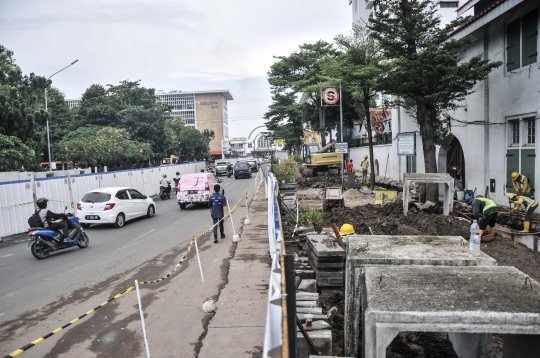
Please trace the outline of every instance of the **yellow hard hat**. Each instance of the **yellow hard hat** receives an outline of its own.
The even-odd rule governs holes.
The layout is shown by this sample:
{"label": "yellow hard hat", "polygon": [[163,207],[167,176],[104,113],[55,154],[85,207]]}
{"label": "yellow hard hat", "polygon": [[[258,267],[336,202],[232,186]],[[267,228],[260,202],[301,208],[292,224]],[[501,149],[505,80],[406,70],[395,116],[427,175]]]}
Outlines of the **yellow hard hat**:
{"label": "yellow hard hat", "polygon": [[364,158],[367,159],[368,159],[368,155],[365,155]]}
{"label": "yellow hard hat", "polygon": [[354,229],[352,225],[347,223],[346,223],[342,225],[339,231],[340,235],[343,236],[351,234],[354,234]]}
{"label": "yellow hard hat", "polygon": [[513,193],[509,193],[507,196],[509,200],[513,200],[513,198],[517,195]]}
{"label": "yellow hard hat", "polygon": [[513,172],[511,175],[512,180],[517,180],[519,177],[521,175],[517,172]]}

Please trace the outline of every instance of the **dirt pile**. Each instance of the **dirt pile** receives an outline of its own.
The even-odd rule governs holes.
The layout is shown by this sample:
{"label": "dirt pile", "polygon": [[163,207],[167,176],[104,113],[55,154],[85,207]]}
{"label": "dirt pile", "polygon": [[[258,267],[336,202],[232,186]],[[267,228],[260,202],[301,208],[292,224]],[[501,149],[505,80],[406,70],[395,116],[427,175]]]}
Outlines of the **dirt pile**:
{"label": "dirt pile", "polygon": [[325,182],[327,186],[341,186],[342,181],[341,176],[328,176],[322,175],[320,176],[304,178],[298,182],[299,186],[302,187],[321,188],[325,188]]}
{"label": "dirt pile", "polygon": [[369,204],[352,208],[334,208],[329,212],[323,213],[323,227],[330,227],[333,222],[339,227],[345,223],[352,224],[356,234],[377,235],[430,235],[453,236],[461,236],[468,240],[469,234],[469,224],[455,216],[450,215],[448,216],[433,214],[429,214],[422,211],[410,210],[407,216],[403,216],[403,209],[401,200],[381,206]]}
{"label": "dirt pile", "polygon": [[337,308],[326,321],[332,326],[332,355],[337,356],[343,356],[344,352],[344,293],[341,291],[334,291],[326,297],[319,298],[319,303],[323,310],[324,314],[327,314],[329,310],[334,307]]}

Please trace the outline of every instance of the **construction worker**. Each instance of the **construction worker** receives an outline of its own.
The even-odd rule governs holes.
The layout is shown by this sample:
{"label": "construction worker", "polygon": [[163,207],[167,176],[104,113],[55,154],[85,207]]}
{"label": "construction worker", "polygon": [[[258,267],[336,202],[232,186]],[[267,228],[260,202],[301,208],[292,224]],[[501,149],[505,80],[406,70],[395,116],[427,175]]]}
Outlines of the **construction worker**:
{"label": "construction worker", "polygon": [[530,197],[531,195],[531,187],[530,187],[528,178],[524,175],[521,174],[517,172],[513,172],[511,176],[513,186],[517,194],[518,195],[522,195]]}
{"label": "construction worker", "polygon": [[530,198],[524,195],[519,196],[511,192],[508,196],[509,200],[514,203],[514,210],[519,212],[521,205],[526,205],[526,214],[524,224],[524,229],[520,232],[529,232],[530,228],[530,220],[533,213],[538,206],[538,201]]}
{"label": "construction worker", "polygon": [[369,164],[368,155],[365,155],[363,160],[360,165],[361,165],[362,173],[362,184],[367,184],[367,174],[369,166]]}
{"label": "construction worker", "polygon": [[490,230],[489,234],[491,235],[495,234],[495,229],[496,219],[499,211],[496,203],[492,200],[479,196],[478,196],[472,201],[472,205],[473,215],[474,219],[478,221],[480,212],[482,214],[482,218],[479,225],[480,231],[480,237],[482,237],[484,231],[489,224]]}

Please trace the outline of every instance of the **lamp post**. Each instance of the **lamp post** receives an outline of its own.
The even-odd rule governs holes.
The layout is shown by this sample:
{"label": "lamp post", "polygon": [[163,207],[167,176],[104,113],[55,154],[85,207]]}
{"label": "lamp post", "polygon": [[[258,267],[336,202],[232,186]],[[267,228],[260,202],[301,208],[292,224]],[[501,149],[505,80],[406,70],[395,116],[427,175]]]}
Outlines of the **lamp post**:
{"label": "lamp post", "polygon": [[[49,162],[49,169],[53,170],[52,169],[52,165],[51,146],[50,140],[49,121],[49,115],[47,115],[46,127],[47,133],[48,156]],[[79,60],[76,60],[69,65],[56,72],[47,78],[47,81],[55,75],[71,66],[75,64]],[[47,91],[47,85],[46,83],[45,92],[45,108],[48,113]]]}

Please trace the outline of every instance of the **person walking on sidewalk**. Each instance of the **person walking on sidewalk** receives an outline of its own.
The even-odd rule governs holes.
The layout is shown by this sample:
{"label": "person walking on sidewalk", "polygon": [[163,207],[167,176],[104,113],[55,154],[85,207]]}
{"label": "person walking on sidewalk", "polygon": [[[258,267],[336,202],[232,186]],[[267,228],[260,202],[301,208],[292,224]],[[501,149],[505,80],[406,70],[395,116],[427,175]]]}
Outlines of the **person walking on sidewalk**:
{"label": "person walking on sidewalk", "polygon": [[352,172],[353,168],[353,161],[351,158],[350,160],[346,165],[346,171],[348,172]]}
{"label": "person walking on sidewalk", "polygon": [[361,165],[362,173],[362,184],[367,184],[367,176],[369,165],[368,155],[365,155],[363,160],[360,165]]}
{"label": "person walking on sidewalk", "polygon": [[220,189],[221,189],[219,184],[214,184],[214,194],[209,198],[209,202],[208,204],[211,209],[211,216],[213,220],[214,227],[213,228],[214,239],[214,243],[218,243],[217,234],[217,225],[214,225],[219,222],[219,226],[221,238],[223,240],[226,236],[224,232],[224,220],[222,220],[225,215],[225,208],[227,208],[227,200],[225,196],[219,193]]}

